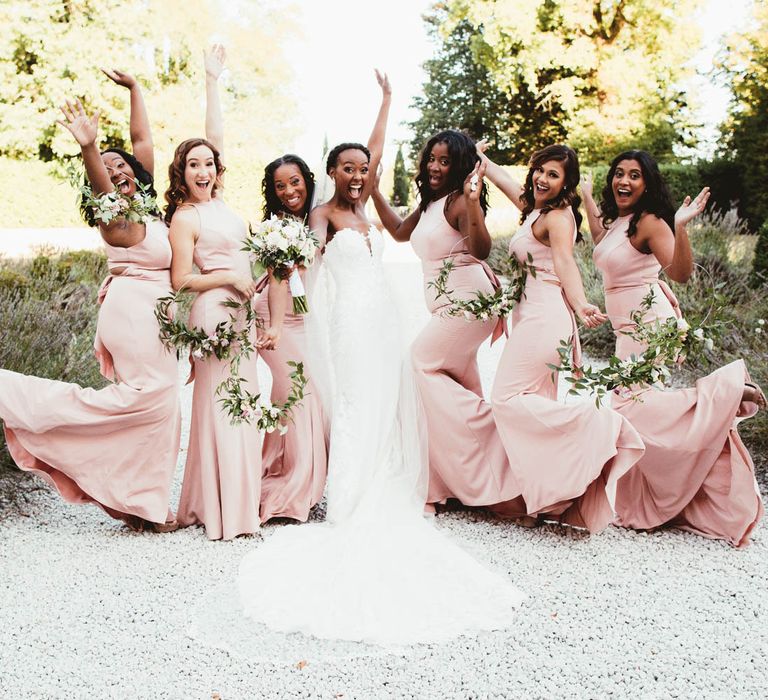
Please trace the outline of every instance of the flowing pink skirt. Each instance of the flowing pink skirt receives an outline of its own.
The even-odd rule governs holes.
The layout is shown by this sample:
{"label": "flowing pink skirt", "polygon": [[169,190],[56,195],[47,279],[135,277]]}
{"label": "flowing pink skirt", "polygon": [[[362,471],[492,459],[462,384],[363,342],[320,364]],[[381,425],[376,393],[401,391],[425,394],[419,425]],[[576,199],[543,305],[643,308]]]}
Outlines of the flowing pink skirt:
{"label": "flowing pink skirt", "polygon": [[[290,389],[290,375],[292,368],[288,366],[287,361],[304,362],[308,381],[304,399],[293,411],[293,419],[286,434],[281,436],[277,431],[264,435],[262,454],[263,470],[260,513],[262,523],[274,517],[286,517],[301,521],[307,521],[310,509],[322,499],[326,481],[328,445],[320,397],[312,381],[311,372],[306,366],[308,351],[303,316],[286,313],[282,334],[276,350],[260,352],[272,374],[271,399],[273,403],[285,402]],[[266,325],[270,324],[266,290],[255,307]]]}
{"label": "flowing pink skirt", "polygon": [[[189,445],[177,517],[181,525],[204,524],[208,539],[231,539],[239,535],[258,531],[260,525],[259,510],[261,483],[261,441],[259,431],[250,424],[232,425],[216,394],[219,384],[229,377],[229,361],[210,357],[194,361],[194,383]],[[189,324],[211,332],[220,321],[228,319],[231,311],[221,303],[237,295],[232,288],[215,288],[198,295],[193,304]],[[239,373],[247,382],[244,387],[251,393],[258,393],[257,357],[255,353],[241,360]]]}
{"label": "flowing pink skirt", "polygon": [[638,434],[622,415],[605,406],[599,409],[591,402],[564,404],[557,401],[557,387],[547,363],[559,364],[557,349],[561,340],[570,338],[575,323],[559,286],[529,276],[525,299],[513,310],[511,331],[502,355],[492,391],[492,407],[499,433],[507,453],[511,468],[519,482],[528,513],[598,532],[615,520],[614,504],[617,481],[637,462],[643,452],[643,444]]}
{"label": "flowing pink skirt", "polygon": [[[444,316],[445,307],[434,300],[434,296],[425,279],[425,293],[428,305],[433,315],[412,345],[412,361],[428,427],[430,473],[427,503],[440,503],[454,497],[466,505],[479,506],[496,504],[517,498],[520,494],[519,486],[511,470],[494,422],[490,404],[484,400],[477,360],[478,348],[492,333],[497,321],[493,319],[486,321]],[[449,282],[457,297],[469,297],[479,290],[487,293],[493,290],[491,282],[480,264],[456,267],[450,274]]]}
{"label": "flowing pink skirt", "polygon": [[103,374],[118,381],[101,390],[0,370],[0,416],[3,420],[9,452],[21,469],[37,474],[59,491],[67,502],[97,504],[113,517],[133,523],[138,518],[160,524],[174,517],[169,510],[169,494],[179,449],[180,425],[177,358],[160,343],[154,309],[156,300],[171,290],[167,271],[164,279],[146,279],[128,276],[110,278],[99,316],[95,343]]}

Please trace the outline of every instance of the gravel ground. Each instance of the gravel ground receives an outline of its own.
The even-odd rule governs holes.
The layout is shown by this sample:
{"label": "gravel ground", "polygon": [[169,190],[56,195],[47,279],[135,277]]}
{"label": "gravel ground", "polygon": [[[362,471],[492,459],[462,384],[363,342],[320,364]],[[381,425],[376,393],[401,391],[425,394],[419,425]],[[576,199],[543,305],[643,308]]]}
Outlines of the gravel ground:
{"label": "gravel ground", "polygon": [[[274,664],[246,662],[198,644],[187,636],[192,609],[205,593],[234,577],[240,558],[261,541],[261,534],[228,542],[209,542],[197,527],[166,535],[132,533],[93,507],[67,506],[45,489],[34,493],[23,514],[12,514],[0,522],[0,630],[0,690],[10,697],[33,698],[410,698],[605,698],[762,698],[768,694],[768,596],[768,546],[764,528],[757,529],[752,546],[743,551],[679,531],[640,533],[611,528],[596,537],[553,525],[527,530],[471,511],[450,511],[438,516],[437,523],[513,580],[528,595],[515,628],[415,650],[412,654],[351,659],[342,663]],[[501,347],[482,348],[481,361],[486,384],[490,379]],[[418,283],[401,285],[403,295],[418,297]],[[177,498],[184,457],[182,453],[173,496]],[[189,387],[185,388],[185,427],[188,423]]]}

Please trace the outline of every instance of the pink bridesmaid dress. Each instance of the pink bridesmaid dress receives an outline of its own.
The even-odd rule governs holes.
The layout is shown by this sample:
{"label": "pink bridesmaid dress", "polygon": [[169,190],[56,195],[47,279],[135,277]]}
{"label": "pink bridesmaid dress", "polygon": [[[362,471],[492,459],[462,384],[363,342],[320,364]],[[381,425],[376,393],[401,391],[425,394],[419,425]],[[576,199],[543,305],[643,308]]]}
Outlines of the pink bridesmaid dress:
{"label": "pink bridesmaid dress", "polygon": [[[287,433],[283,436],[276,431],[264,435],[262,453],[262,482],[260,515],[262,524],[273,517],[285,517],[305,522],[308,518],[310,509],[322,499],[326,480],[328,447],[322,403],[307,366],[308,346],[303,316],[289,311],[285,316],[281,338],[276,349],[261,351],[261,357],[269,366],[272,376],[271,402],[280,404],[287,399],[291,387],[290,374],[293,370],[287,363],[291,361],[304,363],[308,379],[305,397],[299,406],[294,408]],[[257,301],[256,311],[268,327],[270,319],[266,288]],[[289,295],[288,304],[293,303]]]}
{"label": "pink bridesmaid dress", "polygon": [[532,227],[542,210],[534,209],[510,242],[509,252],[523,263],[531,253],[537,275],[528,275],[524,297],[512,312],[510,335],[501,356],[491,395],[494,417],[512,469],[519,482],[528,513],[598,532],[615,519],[615,493],[617,481],[637,462],[643,452],[642,440],[626,419],[606,406],[598,409],[592,401],[564,404],[557,401],[557,385],[547,364],[559,364],[558,348],[561,340],[573,338],[578,353],[578,338],[575,318],[555,273],[551,248],[538,241],[533,234]]}
{"label": "pink bridesmaid dress", "polygon": [[[261,439],[258,429],[248,424],[232,425],[216,394],[219,384],[229,377],[229,359],[220,361],[213,356],[203,359],[193,359],[194,384],[189,446],[177,517],[181,525],[204,524],[208,539],[231,539],[241,534],[256,532],[260,527],[259,512],[261,477]],[[194,249],[194,262],[203,274],[229,269],[243,275],[251,275],[248,253],[241,249],[247,232],[246,223],[222,201],[215,198],[208,202],[191,204],[200,215],[200,233]],[[218,323],[229,319],[232,310],[222,304],[229,298],[242,299],[234,287],[218,287],[198,294],[192,305],[189,324],[212,332]],[[255,352],[240,361],[239,374],[246,382],[245,387],[252,393],[258,393],[257,356]]]}
{"label": "pink bridesmaid dress", "polygon": [[8,450],[21,469],[35,473],[57,489],[64,499],[73,503],[96,503],[112,516],[139,527],[141,520],[162,524],[174,518],[169,509],[169,494],[178,454],[180,435],[177,362],[175,355],[162,345],[154,312],[157,299],[171,293],[170,272],[171,252],[166,225],[159,221],[147,223],[144,241],[127,248],[105,245],[110,273],[99,291],[100,309],[94,346],[103,376],[115,382],[101,390],[0,370],[0,416],[4,421]]}
{"label": "pink bridesmaid dress", "polygon": [[[672,525],[712,538],[723,539],[738,548],[748,544],[750,534],[764,511],[754,473],[753,462],[737,431],[739,421],[752,415],[758,409],[754,404],[742,403],[744,384],[749,378],[743,360],[737,360],[698,380],[695,387],[672,390],[651,389],[642,393],[639,402],[620,392],[613,393],[613,408],[627,417],[643,438],[647,450],[635,468],[618,482],[617,509],[621,525],[641,529]],[[631,327],[630,312],[641,307],[642,299],[652,290],[655,304],[645,316],[646,320],[680,317],[677,301],[668,286],[658,278],[661,268],[655,256],[636,250],[627,235],[630,215],[615,221],[595,248],[593,255],[595,263],[603,275],[607,311],[617,337],[616,355],[623,359],[643,351],[644,347],[621,332]]]}
{"label": "pink bridesmaid dress", "polygon": [[422,262],[426,303],[432,317],[412,345],[412,359],[417,384],[427,420],[430,472],[427,503],[440,503],[452,497],[469,506],[491,505],[517,498],[520,492],[496,429],[489,403],[484,401],[477,359],[478,347],[492,334],[499,323],[498,319],[480,320],[446,316],[446,300],[436,298],[434,290],[428,286],[438,275],[445,260],[451,259],[454,266],[447,283],[456,298],[470,299],[479,291],[490,294],[497,282],[488,265],[471,255],[467,250],[465,236],[448,223],[444,214],[447,196],[428,204],[411,236],[412,247]]}

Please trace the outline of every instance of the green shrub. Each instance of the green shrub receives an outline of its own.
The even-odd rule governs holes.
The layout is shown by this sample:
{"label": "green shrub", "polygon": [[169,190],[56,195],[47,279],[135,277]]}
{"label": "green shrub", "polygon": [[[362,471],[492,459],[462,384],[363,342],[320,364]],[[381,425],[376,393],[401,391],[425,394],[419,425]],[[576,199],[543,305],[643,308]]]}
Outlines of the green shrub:
{"label": "green shrub", "polygon": [[752,284],[756,287],[765,286],[768,282],[768,221],[766,221],[760,229],[755,247],[754,257],[752,267]]}

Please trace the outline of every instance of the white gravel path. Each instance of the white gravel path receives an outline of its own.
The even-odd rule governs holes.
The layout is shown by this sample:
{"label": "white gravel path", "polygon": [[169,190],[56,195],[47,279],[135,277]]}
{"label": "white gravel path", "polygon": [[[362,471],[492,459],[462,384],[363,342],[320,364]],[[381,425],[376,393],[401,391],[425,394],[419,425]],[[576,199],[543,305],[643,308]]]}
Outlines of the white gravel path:
{"label": "white gravel path", "polygon": [[[240,661],[220,651],[202,647],[186,636],[191,610],[203,594],[232,577],[243,554],[260,543],[262,535],[209,543],[200,529],[192,528],[167,535],[138,534],[128,531],[94,507],[69,507],[45,489],[35,494],[23,513],[0,520],[0,689],[7,697],[30,698],[418,698],[762,698],[768,696],[768,545],[764,527],[758,528],[752,545],[744,551],[675,530],[644,534],[612,528],[597,536],[549,525],[531,531],[475,513],[459,511],[441,514],[437,523],[509,576],[529,596],[513,629],[418,650],[414,655],[354,659],[343,662],[278,665]],[[489,383],[501,345],[482,349],[483,380]],[[417,285],[401,288],[420,302]],[[173,496],[177,499],[183,459],[182,453]],[[185,427],[188,423],[189,386],[185,390]]]}

